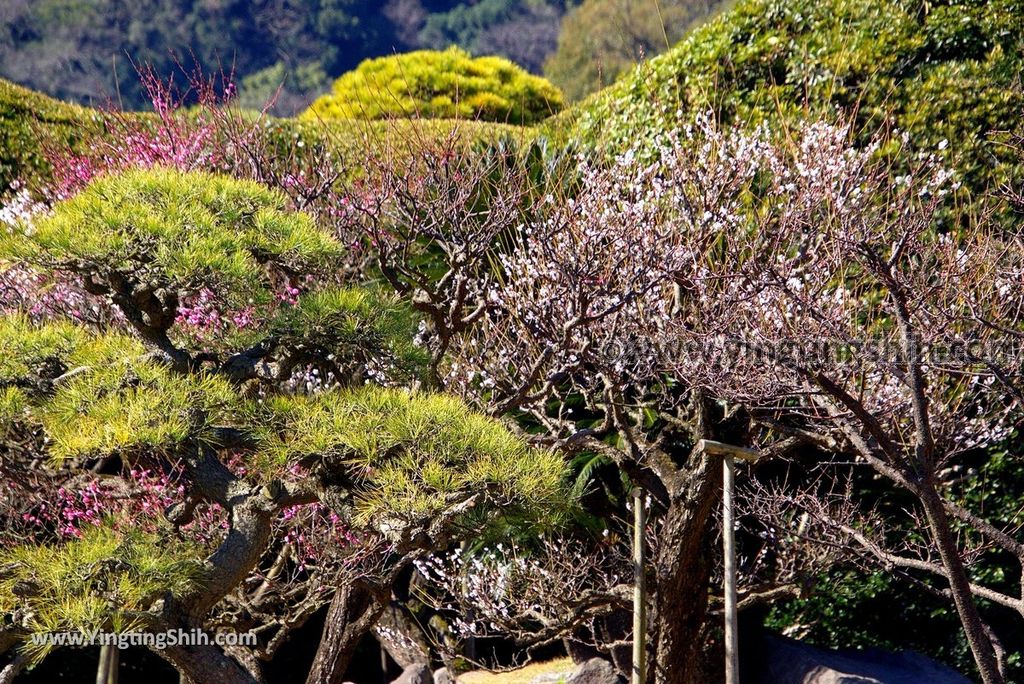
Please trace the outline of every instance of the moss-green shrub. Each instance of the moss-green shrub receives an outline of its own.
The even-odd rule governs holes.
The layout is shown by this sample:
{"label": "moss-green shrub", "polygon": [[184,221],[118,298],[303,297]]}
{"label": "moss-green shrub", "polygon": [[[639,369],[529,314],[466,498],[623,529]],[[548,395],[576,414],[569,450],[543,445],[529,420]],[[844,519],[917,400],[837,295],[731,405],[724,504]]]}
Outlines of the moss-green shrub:
{"label": "moss-green shrub", "polygon": [[92,135],[103,134],[103,116],[99,111],[65,103],[0,79],[0,197],[6,194],[14,181],[19,180],[32,187],[38,186],[41,181],[49,176],[49,167],[44,152],[46,145],[79,146]]}
{"label": "moss-green shrub", "polygon": [[[36,192],[45,188],[53,175],[46,152],[69,148],[84,153],[91,145],[116,138],[121,127],[114,125],[110,114],[99,110],[65,103],[0,79],[0,199],[8,194],[15,180]],[[385,121],[328,121],[264,117],[259,125],[272,144],[281,150],[281,157],[286,158],[295,152],[299,141],[306,154],[317,154],[327,149],[342,160],[357,159],[368,151],[385,145],[399,153],[430,140],[453,138],[467,146],[509,140],[527,145],[537,137],[534,128],[486,121],[463,120],[397,119]],[[121,123],[155,118],[151,113],[118,114]],[[199,116],[199,109],[181,111],[181,116]],[[352,171],[358,173],[363,167],[353,160]],[[254,111],[241,116],[259,116]]]}
{"label": "moss-green shrub", "polygon": [[671,51],[642,65],[616,84],[562,115],[550,130],[617,149],[677,127],[698,112],[712,110],[725,121],[755,122],[813,114],[835,115],[837,108],[853,116],[862,136],[888,125],[909,133],[915,147],[935,150],[944,139],[950,142],[945,153],[972,189],[981,190],[1006,179],[1009,155],[988,133],[1014,124],[1024,109],[1019,82],[1023,66],[1024,4],[1019,0],[942,0],[926,3],[915,0],[741,0],[734,8],[690,34]]}
{"label": "moss-green shrub", "polygon": [[496,56],[473,58],[467,53],[454,47],[444,51],[419,51],[364,61],[357,69],[341,76],[332,86],[332,92],[316,100],[302,117],[327,119],[376,119],[409,117],[477,119],[515,124],[533,124],[558,111],[562,105],[562,94],[546,79],[531,75],[508,60]]}

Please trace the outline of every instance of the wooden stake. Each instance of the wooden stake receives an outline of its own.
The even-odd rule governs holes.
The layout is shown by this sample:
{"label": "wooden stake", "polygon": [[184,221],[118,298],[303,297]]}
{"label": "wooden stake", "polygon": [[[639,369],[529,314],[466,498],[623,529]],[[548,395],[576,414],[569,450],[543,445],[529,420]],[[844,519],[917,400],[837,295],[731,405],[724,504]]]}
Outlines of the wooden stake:
{"label": "wooden stake", "polygon": [[643,492],[638,486],[632,490],[634,511],[633,548],[634,576],[633,637],[633,651],[632,684],[646,684],[647,669],[646,664],[646,632],[647,628],[646,607],[646,594],[644,560],[645,514]]}
{"label": "wooden stake", "polygon": [[722,528],[724,559],[724,576],[726,684],[738,684],[739,668],[737,634],[737,607],[734,526],[735,459],[731,456],[726,456],[723,460],[723,517]]}
{"label": "wooden stake", "polygon": [[719,456],[723,458],[723,503],[722,528],[724,563],[724,573],[725,671],[725,684],[739,684],[738,628],[734,523],[735,463],[736,458],[751,462],[755,461],[761,456],[759,451],[710,440],[700,440],[696,446],[697,450],[707,456]]}

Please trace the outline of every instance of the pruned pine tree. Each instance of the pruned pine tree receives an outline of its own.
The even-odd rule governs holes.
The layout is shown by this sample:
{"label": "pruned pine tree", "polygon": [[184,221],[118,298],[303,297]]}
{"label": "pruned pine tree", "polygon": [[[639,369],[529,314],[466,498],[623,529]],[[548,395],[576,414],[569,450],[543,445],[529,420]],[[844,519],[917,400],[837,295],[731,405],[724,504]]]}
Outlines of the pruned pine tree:
{"label": "pruned pine tree", "polygon": [[[339,285],[330,266],[344,247],[305,215],[288,211],[283,194],[259,185],[206,174],[151,170],[102,177],[46,217],[0,236],[1,257],[40,269],[56,282],[73,283],[116,312],[124,326],[99,329],[71,320],[39,320],[17,311],[0,318],[0,419],[5,440],[3,459],[71,473],[97,463],[122,476],[133,466],[178,474],[180,489],[158,523],[141,524],[142,512],[123,508],[66,539],[6,544],[0,551],[0,610],[4,645],[21,642],[28,663],[40,661],[52,648],[30,641],[38,633],[240,629],[247,623],[223,605],[232,600],[255,612],[240,596],[261,595],[284,555],[277,520],[298,505],[323,504],[363,543],[381,549],[373,576],[340,575],[321,647],[308,681],[340,681],[352,648],[390,599],[388,583],[418,554],[510,524],[545,525],[556,519],[565,499],[563,462],[555,453],[531,448],[494,420],[472,412],[461,400],[416,390],[424,355],[414,342],[417,320],[397,300],[371,289]],[[260,648],[226,650],[213,646],[171,646],[159,652],[192,681],[260,682]],[[220,510],[224,526],[209,525],[208,535],[185,532],[212,509]]]}

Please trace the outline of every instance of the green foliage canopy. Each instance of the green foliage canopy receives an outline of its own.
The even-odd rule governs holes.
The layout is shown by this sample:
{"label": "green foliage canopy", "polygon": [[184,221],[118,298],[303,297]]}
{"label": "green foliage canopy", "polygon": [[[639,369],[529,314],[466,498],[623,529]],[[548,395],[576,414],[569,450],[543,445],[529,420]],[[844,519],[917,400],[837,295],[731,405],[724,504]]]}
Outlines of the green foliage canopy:
{"label": "green foliage canopy", "polygon": [[473,57],[456,47],[443,51],[421,51],[364,61],[357,69],[342,76],[333,84],[332,92],[317,99],[303,116],[307,118],[336,119],[373,119],[408,117],[475,119],[525,125],[534,124],[562,108],[562,93],[545,79],[531,75],[507,60],[499,57]]}
{"label": "green foliage canopy", "polygon": [[156,285],[186,292],[205,287],[223,291],[235,305],[268,295],[264,266],[269,262],[297,272],[321,272],[341,252],[338,242],[315,227],[308,215],[287,211],[285,195],[255,183],[197,172],[187,173],[159,170],[136,170],[97,179],[86,190],[59,204],[54,214],[37,222],[23,233],[13,233],[0,238],[0,247],[8,257],[47,267],[65,267],[119,275],[136,280],[156,279]]}
{"label": "green foliage canopy", "polygon": [[710,109],[723,120],[755,123],[780,117],[835,116],[837,108],[855,117],[859,131],[867,138],[881,127],[894,127],[909,134],[912,145],[934,151],[945,139],[949,144],[944,153],[970,187],[980,190],[1004,180],[1010,153],[988,135],[1020,117],[1024,100],[1019,81],[1024,58],[1024,8],[1018,0],[915,2],[904,0],[742,0],[732,9],[692,33],[669,52],[650,61],[613,86],[591,98],[566,118],[581,139],[623,150],[640,138],[651,140]]}
{"label": "green foliage canopy", "polygon": [[[353,518],[362,525],[387,519],[423,519],[440,514],[458,497],[477,493],[491,505],[466,513],[479,516],[499,505],[534,519],[563,506],[566,499],[563,460],[552,452],[531,448],[495,420],[475,413],[462,401],[448,396],[366,386],[329,391],[310,396],[281,393],[253,400],[241,388],[210,372],[180,374],[155,359],[133,338],[116,333],[96,333],[72,324],[34,324],[18,316],[0,318],[0,350],[29,349],[25,358],[3,366],[5,385],[27,387],[25,411],[7,417],[9,421],[42,427],[52,459],[119,455],[124,458],[170,456],[201,444],[218,448],[218,437],[227,427],[248,434],[245,444],[256,473],[269,482],[295,464],[343,475],[359,489]],[[26,383],[41,371],[29,368],[31,360],[44,358],[49,365],[42,372],[52,381],[44,385]]]}

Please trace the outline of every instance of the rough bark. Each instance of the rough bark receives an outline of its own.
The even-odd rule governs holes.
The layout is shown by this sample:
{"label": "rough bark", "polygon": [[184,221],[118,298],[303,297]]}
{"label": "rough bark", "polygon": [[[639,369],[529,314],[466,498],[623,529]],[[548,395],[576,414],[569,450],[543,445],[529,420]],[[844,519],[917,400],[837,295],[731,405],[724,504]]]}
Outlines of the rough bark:
{"label": "rough bark", "polygon": [[961,620],[967,639],[984,684],[1003,684],[1004,680],[998,666],[998,660],[992,642],[987,633],[976,606],[968,577],[949,523],[949,519],[940,495],[931,483],[925,483],[919,494],[932,535],[946,572],[954,602]]}
{"label": "rough bark", "polygon": [[661,684],[699,684],[704,682],[703,634],[708,611],[708,588],[713,560],[708,545],[721,478],[719,460],[696,454],[683,483],[671,492],[669,509],[664,515],[659,538],[659,548],[654,564],[656,590],[653,614],[655,633],[653,641],[655,651],[648,679]]}
{"label": "rough bark", "polygon": [[907,366],[907,376],[912,398],[912,413],[914,424],[914,466],[922,475],[917,493],[925,512],[929,527],[947,575],[954,601],[967,639],[984,684],[1002,684],[1003,680],[995,650],[978,612],[957,543],[950,526],[948,516],[936,482],[936,466],[935,441],[932,428],[927,383],[921,357],[922,347],[911,311],[909,294],[891,272],[883,267],[879,269],[881,281],[888,287],[901,333],[901,347]]}
{"label": "rough bark", "polygon": [[183,677],[194,682],[216,682],[220,684],[261,684],[258,680],[235,660],[227,655],[219,648],[211,644],[200,646],[170,646],[163,649],[153,649],[156,653],[173,665]]}
{"label": "rough bark", "polygon": [[412,620],[405,614],[400,605],[392,603],[384,609],[374,629],[378,641],[398,666],[404,669],[415,664],[430,663],[429,648],[420,630]]}
{"label": "rough bark", "polygon": [[[272,518],[278,510],[296,500],[286,489],[269,487],[255,488],[231,474],[215,456],[207,451],[199,451],[186,460],[198,491],[204,499],[216,501],[230,509],[230,528],[223,541],[205,563],[203,571],[193,584],[192,589],[180,595],[167,597],[161,615],[150,628],[154,630],[181,629],[185,631],[203,628],[206,615],[224,596],[239,585],[258,562],[270,543]],[[194,682],[208,682],[261,684],[262,674],[253,659],[244,658],[242,663],[217,646],[211,644],[202,646],[178,646],[157,652],[176,667],[183,677]]]}
{"label": "rough bark", "polygon": [[23,654],[18,653],[13,660],[0,670],[0,684],[11,684],[17,676],[27,665],[27,660]]}
{"label": "rough bark", "polygon": [[356,646],[375,624],[387,605],[387,597],[381,597],[376,590],[361,582],[354,582],[338,588],[328,610],[320,643],[312,667],[306,680],[306,684],[341,684]]}
{"label": "rough bark", "polygon": [[0,628],[0,655],[4,654],[9,650],[20,644],[24,636],[20,630],[12,627]]}

